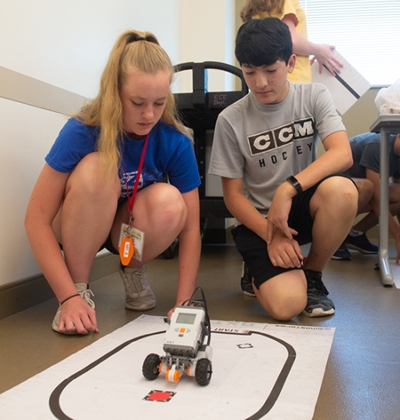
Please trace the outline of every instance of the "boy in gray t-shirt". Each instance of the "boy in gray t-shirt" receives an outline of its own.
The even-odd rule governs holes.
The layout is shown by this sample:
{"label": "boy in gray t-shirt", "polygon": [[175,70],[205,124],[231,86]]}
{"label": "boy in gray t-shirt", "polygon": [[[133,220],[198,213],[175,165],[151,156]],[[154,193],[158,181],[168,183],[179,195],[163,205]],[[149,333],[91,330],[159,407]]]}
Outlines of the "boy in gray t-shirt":
{"label": "boy in gray t-shirt", "polygon": [[[289,320],[302,312],[310,317],[331,315],[336,310],[322,281],[322,269],[346,236],[356,215],[358,195],[356,187],[350,179],[332,175],[345,171],[352,163],[351,151],[345,129],[326,88],[318,84],[291,84],[286,77],[294,68],[296,57],[292,52],[292,43],[289,28],[277,18],[247,21],[238,31],[235,53],[251,93],[221,112],[216,125],[209,172],[222,177],[224,199],[228,209],[238,222],[233,234],[236,245],[252,275],[254,292],[264,309],[274,318],[282,321]],[[300,245],[312,242],[308,258],[304,260]],[[316,154],[319,137],[326,151],[318,160]]]}

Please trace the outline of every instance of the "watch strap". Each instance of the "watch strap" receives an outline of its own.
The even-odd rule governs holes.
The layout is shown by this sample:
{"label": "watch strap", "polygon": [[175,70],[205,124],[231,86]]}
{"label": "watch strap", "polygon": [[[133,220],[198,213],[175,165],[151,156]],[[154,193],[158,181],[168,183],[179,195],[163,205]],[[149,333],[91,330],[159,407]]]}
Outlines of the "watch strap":
{"label": "watch strap", "polygon": [[298,181],[294,176],[290,176],[285,180],[288,181],[296,190],[297,194],[301,193],[303,190],[300,183]]}

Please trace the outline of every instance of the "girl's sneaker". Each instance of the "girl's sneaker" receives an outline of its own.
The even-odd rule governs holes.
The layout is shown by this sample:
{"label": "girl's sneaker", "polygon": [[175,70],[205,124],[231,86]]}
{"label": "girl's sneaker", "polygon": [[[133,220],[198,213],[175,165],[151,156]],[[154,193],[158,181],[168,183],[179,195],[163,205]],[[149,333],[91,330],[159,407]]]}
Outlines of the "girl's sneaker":
{"label": "girl's sneaker", "polygon": [[125,307],[128,309],[138,311],[145,311],[154,308],[156,304],[156,298],[147,282],[144,274],[147,267],[144,266],[137,268],[124,267],[120,264],[119,272],[124,284],[126,295]]}

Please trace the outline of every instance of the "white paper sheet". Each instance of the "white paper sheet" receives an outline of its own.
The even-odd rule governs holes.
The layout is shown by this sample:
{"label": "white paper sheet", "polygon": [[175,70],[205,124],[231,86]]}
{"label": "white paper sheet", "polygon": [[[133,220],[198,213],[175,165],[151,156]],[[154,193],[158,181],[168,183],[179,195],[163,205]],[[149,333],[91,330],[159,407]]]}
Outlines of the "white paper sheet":
{"label": "white paper sheet", "polygon": [[389,258],[389,265],[392,272],[394,285],[398,289],[400,289],[400,265],[396,264],[396,262],[395,258]]}
{"label": "white paper sheet", "polygon": [[[167,326],[161,317],[142,315],[142,316],[61,362],[8,391],[0,395],[0,416],[6,420],[34,419],[78,419],[91,420],[143,419],[184,420],[190,419],[241,420],[249,417],[282,420],[312,420],[334,334],[334,328],[306,327],[291,325],[212,321],[211,345],[213,352],[212,362],[213,372],[209,386],[199,386],[193,377],[183,376],[178,383],[167,382],[162,374],[154,381],[145,380],[141,372],[144,359],[150,352],[162,355],[163,337]],[[154,402],[148,397],[154,395],[158,396]],[[159,400],[166,396],[165,403]]]}
{"label": "white paper sheet", "polygon": [[336,77],[332,76],[326,68],[323,68],[322,73],[319,73],[319,63],[315,61],[311,67],[312,71],[312,83],[320,83],[326,86],[332,95],[336,108],[342,115],[361,97],[368,91],[371,85],[348,61],[335,50],[334,51],[334,55],[341,61],[344,66]]}

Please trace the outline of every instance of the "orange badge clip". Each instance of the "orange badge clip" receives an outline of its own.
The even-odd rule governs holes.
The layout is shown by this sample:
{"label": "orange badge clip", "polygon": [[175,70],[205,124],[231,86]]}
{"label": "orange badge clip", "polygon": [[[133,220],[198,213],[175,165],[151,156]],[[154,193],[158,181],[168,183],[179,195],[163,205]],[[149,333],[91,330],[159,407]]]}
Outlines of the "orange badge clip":
{"label": "orange badge clip", "polygon": [[128,234],[127,236],[125,236],[120,246],[119,250],[120,258],[122,265],[127,266],[130,262],[133,256],[135,251],[134,249],[134,245],[132,239]]}

